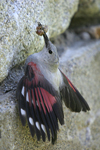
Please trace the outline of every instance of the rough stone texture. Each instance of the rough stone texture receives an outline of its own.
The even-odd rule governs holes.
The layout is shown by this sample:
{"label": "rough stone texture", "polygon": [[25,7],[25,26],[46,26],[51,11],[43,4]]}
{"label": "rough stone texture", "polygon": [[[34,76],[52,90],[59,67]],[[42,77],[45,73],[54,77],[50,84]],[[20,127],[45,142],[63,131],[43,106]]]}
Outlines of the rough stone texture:
{"label": "rough stone texture", "polygon": [[37,36],[35,32],[36,30],[37,22],[40,22],[47,25],[49,29],[48,35],[51,37],[55,36],[61,33],[67,28],[74,13],[76,12],[78,4],[78,0],[49,0],[41,0],[43,1],[35,0],[24,1],[18,0],[10,0],[8,1],[4,0],[0,0],[0,82],[7,76],[10,68],[21,62],[30,54],[37,51],[41,50],[43,46],[43,41],[41,37]]}
{"label": "rough stone texture", "polygon": [[79,27],[81,24],[81,26],[86,25],[90,25],[91,27],[91,24],[97,24],[99,23],[100,25],[100,0],[79,0],[79,5],[78,10],[75,15],[72,22],[71,27]]}
{"label": "rough stone texture", "polygon": [[[0,107],[1,129],[0,150],[29,150],[66,150],[77,150],[77,149],[81,150],[85,149],[90,150],[99,150],[100,148],[100,94],[99,90],[100,86],[100,40],[91,40],[85,41],[79,40],[79,38],[72,34],[68,33],[69,37],[69,43],[66,44],[66,38],[61,35],[58,39],[58,44],[61,38],[63,42],[60,41],[60,48],[64,46],[64,51],[61,55],[60,60],[60,65],[63,70],[69,78],[79,90],[85,98],[90,105],[91,111],[86,113],[82,112],[77,114],[70,112],[64,105],[64,116],[65,124],[59,127],[60,129],[58,133],[58,139],[56,145],[51,145],[51,142],[47,142],[45,143],[41,141],[37,143],[36,136],[32,139],[29,130],[28,126],[22,127],[18,112],[18,103],[15,97],[16,86],[23,74],[23,65],[20,65],[20,67],[15,68],[10,71],[9,75],[5,81],[1,84],[0,89]],[[75,39],[75,43],[72,44],[71,39]],[[57,47],[58,45],[56,41]]]}
{"label": "rough stone texture", "polygon": [[[79,8],[77,13],[76,14],[77,17],[87,17],[85,16],[90,17],[98,16],[97,17],[99,16],[100,18],[100,1],[98,0],[87,0],[89,1],[85,0],[80,0],[79,3]],[[84,10],[85,8],[85,12]]]}

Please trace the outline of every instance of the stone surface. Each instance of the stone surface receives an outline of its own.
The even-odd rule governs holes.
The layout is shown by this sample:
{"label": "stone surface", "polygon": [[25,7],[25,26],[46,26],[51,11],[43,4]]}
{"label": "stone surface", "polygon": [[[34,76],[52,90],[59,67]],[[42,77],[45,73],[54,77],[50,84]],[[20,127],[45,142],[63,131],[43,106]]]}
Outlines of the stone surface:
{"label": "stone surface", "polygon": [[99,23],[100,25],[100,0],[79,0],[79,5],[78,10],[75,15],[72,21],[72,22],[71,26],[74,27],[79,27],[85,25],[90,25],[91,27],[91,24],[97,24]]}
{"label": "stone surface", "polygon": [[48,33],[49,37],[53,36],[52,37],[57,35],[61,33],[67,28],[74,13],[76,12],[78,4],[78,0],[61,0],[63,1],[57,0],[44,0],[40,1],[34,0],[24,1],[16,0],[3,1],[5,0],[0,0],[0,82],[7,76],[10,69],[11,68],[17,64],[18,64],[24,60],[28,55],[33,53],[42,49],[43,45],[43,40],[41,37],[37,36],[35,32],[36,30],[37,22],[40,22],[47,25],[49,29]]}
{"label": "stone surface", "polygon": [[[81,32],[79,33],[85,33],[86,34],[87,32],[87,39],[86,37],[87,41],[89,39],[88,35],[89,35],[93,38],[96,39],[100,39],[100,25],[95,25],[97,26],[86,27],[77,29],[77,33]],[[83,34],[83,36],[84,36],[84,35]],[[85,36],[86,36],[86,35],[85,34]]]}
{"label": "stone surface", "polygon": [[[83,150],[83,149],[92,150],[94,149],[99,150],[100,148],[100,134],[99,136],[100,130],[100,94],[99,90],[100,86],[100,40],[79,41],[78,37],[69,33],[67,34],[75,39],[75,43],[71,44],[70,38],[69,39],[69,45],[66,44],[66,38],[64,38],[62,34],[58,39],[63,39],[60,42],[60,46],[64,46],[64,50],[60,58],[60,66],[65,73],[85,98],[90,105],[91,111],[86,113],[83,112],[79,113],[71,113],[63,104],[64,112],[64,117],[65,123],[63,126],[59,126],[60,129],[58,133],[58,139],[56,145],[51,145],[51,142],[37,142],[36,135],[32,140],[28,126],[22,127],[18,112],[18,102],[16,99],[15,94],[16,90],[16,86],[23,74],[23,64],[11,70],[6,80],[1,84],[0,89],[0,108],[1,130],[0,149],[3,150],[7,149],[10,150],[22,150],[20,149],[27,150],[62,150],[60,149],[67,150],[78,150],[76,149]],[[58,46],[57,42],[54,43]]]}
{"label": "stone surface", "polygon": [[76,14],[77,17],[92,17],[97,16],[98,17],[99,16],[100,18],[100,12],[99,14],[100,8],[100,1],[98,0],[87,0],[89,1],[85,0],[79,0],[79,8],[77,13]]}

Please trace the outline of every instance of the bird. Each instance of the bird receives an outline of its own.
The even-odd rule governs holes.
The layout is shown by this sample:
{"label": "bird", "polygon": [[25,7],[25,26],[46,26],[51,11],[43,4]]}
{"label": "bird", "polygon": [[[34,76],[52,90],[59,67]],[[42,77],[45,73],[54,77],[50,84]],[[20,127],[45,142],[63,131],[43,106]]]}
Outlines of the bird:
{"label": "bird", "polygon": [[86,101],[76,88],[59,67],[59,58],[58,54],[57,49],[54,44],[50,41],[46,33],[48,28],[44,26],[40,23],[38,23],[37,31],[36,32],[39,36],[43,36],[45,44],[43,50],[37,53],[35,53],[31,55],[26,59],[25,66],[25,73],[23,77],[20,80],[17,87],[16,94],[16,95],[18,102],[20,118],[23,126],[27,125],[26,124],[26,119],[32,136],[33,138],[36,133],[36,136],[38,141],[42,138],[42,139],[45,143],[47,137],[50,142],[54,145],[57,140],[57,133],[59,129],[59,126],[58,121],[62,126],[64,123],[64,116],[62,102],[64,102],[66,107],[71,111],[74,112],[78,112],[82,111],[86,112],[90,110],[90,108],[87,102]]}

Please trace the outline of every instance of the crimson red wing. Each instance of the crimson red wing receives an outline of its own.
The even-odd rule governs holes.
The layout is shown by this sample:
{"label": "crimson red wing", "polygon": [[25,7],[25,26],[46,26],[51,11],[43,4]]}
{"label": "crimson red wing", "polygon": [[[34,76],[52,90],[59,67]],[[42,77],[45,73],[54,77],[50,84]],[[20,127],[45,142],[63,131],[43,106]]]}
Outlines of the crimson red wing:
{"label": "crimson red wing", "polygon": [[76,112],[85,111],[85,112],[90,110],[89,106],[85,100],[79,92],[67,77],[61,72],[62,74],[65,85],[61,87],[60,91],[61,89],[61,94],[66,106],[72,111]]}
{"label": "crimson red wing", "polygon": [[32,137],[36,132],[37,138],[39,141],[42,134],[42,140],[45,141],[45,136],[47,133],[48,139],[49,141],[50,139],[50,131],[51,129],[52,138],[52,142],[54,143],[56,135],[58,128],[58,119],[60,122],[60,124],[64,124],[64,119],[62,107],[60,100],[60,95],[55,91],[53,87],[40,73],[38,74],[35,73],[33,68],[29,65],[27,67],[25,76],[20,80],[17,90],[17,98],[19,101],[19,107],[20,117],[23,125],[25,125],[26,121],[26,115],[27,117],[28,123]]}

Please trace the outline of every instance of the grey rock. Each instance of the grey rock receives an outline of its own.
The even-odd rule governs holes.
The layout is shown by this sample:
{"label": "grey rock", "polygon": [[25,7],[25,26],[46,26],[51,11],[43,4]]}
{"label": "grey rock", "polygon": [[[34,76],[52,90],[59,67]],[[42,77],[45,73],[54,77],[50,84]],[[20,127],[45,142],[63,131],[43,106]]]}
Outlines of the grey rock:
{"label": "grey rock", "polygon": [[79,3],[79,8],[77,13],[76,14],[77,17],[89,17],[98,16],[96,17],[100,16],[100,12],[99,14],[100,10],[100,1],[98,0],[87,0],[89,1],[85,0],[80,0]]}
{"label": "grey rock", "polygon": [[78,10],[75,15],[72,22],[71,26],[74,27],[78,27],[82,26],[87,25],[91,26],[91,24],[100,24],[100,0],[79,0],[79,5]]}
{"label": "grey rock", "polygon": [[88,32],[82,32],[80,35],[80,36],[82,39],[88,41],[86,40],[90,40],[90,36]]}
{"label": "grey rock", "polygon": [[77,13],[76,14],[77,17],[94,17],[94,16],[98,17],[99,16],[100,18],[100,0],[87,0],[89,1],[85,0],[79,0],[79,8]]}
{"label": "grey rock", "polygon": [[85,149],[90,150],[94,149],[99,150],[100,148],[100,135],[99,137],[100,129],[100,101],[99,103],[100,95],[99,89],[100,87],[100,40],[93,41],[91,40],[87,42],[85,41],[79,41],[75,42],[75,44],[65,48],[65,51],[61,54],[60,60],[61,66],[64,72],[69,78],[72,82],[79,90],[89,104],[91,109],[90,112],[84,113],[85,112],[77,113],[71,113],[63,104],[64,110],[64,117],[65,123],[63,126],[59,126],[60,129],[58,133],[58,139],[56,145],[51,145],[51,142],[41,142],[43,141],[37,142],[36,135],[33,139],[31,136],[28,126],[22,127],[18,112],[18,102],[15,96],[16,86],[23,74],[23,64],[16,68],[12,69],[7,79],[1,84],[0,91],[0,108],[1,130],[0,149],[3,150],[7,149],[10,150],[22,150],[20,149],[27,150],[62,150],[60,149],[67,150],[77,150],[77,149],[81,150]]}
{"label": "grey rock", "polygon": [[43,47],[43,38],[39,37],[35,32],[36,30],[37,22],[41,22],[42,24],[47,25],[49,29],[48,34],[49,37],[53,37],[63,32],[69,25],[71,18],[76,11],[77,9],[78,4],[78,0],[65,0],[59,1],[61,0],[50,1],[46,1],[44,0],[40,1],[34,0],[24,1],[16,0],[18,1],[11,0],[7,1],[1,0],[0,3],[0,83],[8,74],[9,70],[17,64],[18,64],[25,60],[26,57],[31,54],[37,51],[40,51]]}

